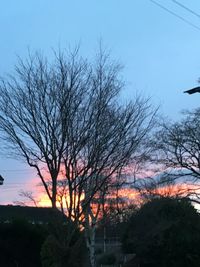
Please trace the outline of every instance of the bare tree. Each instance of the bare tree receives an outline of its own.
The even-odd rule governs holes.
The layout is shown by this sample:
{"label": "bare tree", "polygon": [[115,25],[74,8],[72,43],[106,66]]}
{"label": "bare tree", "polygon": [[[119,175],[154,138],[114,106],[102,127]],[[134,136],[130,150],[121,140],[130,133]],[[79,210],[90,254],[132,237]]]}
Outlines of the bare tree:
{"label": "bare tree", "polygon": [[26,206],[31,203],[32,206],[38,207],[38,202],[32,191],[28,191],[20,190],[19,195],[19,196],[23,199],[19,201],[15,201],[14,203],[21,206]]}
{"label": "bare tree", "polygon": [[[155,121],[155,111],[151,106],[148,99],[138,96],[131,102],[124,104],[120,101],[119,94],[123,86],[120,76],[120,65],[110,60],[109,56],[100,49],[94,62],[90,63],[79,56],[77,50],[72,54],[61,53],[55,54],[55,60],[51,63],[37,53],[26,60],[19,60],[15,75],[1,80],[0,91],[0,129],[2,138],[7,142],[8,146],[7,150],[11,148],[14,153],[23,157],[30,166],[36,169],[53,207],[56,207],[56,199],[62,204],[65,195],[67,215],[78,223],[82,217],[84,222],[86,237],[91,258],[91,265],[95,267],[94,244],[96,221],[91,204],[96,195],[100,194],[102,188],[117,171],[129,165],[134,156],[145,155],[143,149]],[[63,179],[59,178],[62,173]]]}
{"label": "bare tree", "polygon": [[186,111],[183,113],[184,117],[180,122],[171,123],[165,123],[162,129],[157,136],[156,147],[158,150],[158,158],[159,162],[165,166],[168,176],[169,180],[174,181],[176,185],[181,183],[186,185],[183,189],[183,187],[179,190],[178,195],[182,194],[184,196],[191,196],[193,201],[197,201],[197,197],[199,193],[200,171],[200,109],[197,109],[193,111]]}
{"label": "bare tree", "polygon": [[53,63],[49,64],[46,59],[37,53],[26,60],[19,59],[14,76],[10,76],[6,79],[1,79],[0,92],[0,128],[2,137],[7,143],[7,152],[11,148],[13,153],[18,156],[22,156],[30,166],[35,168],[52,203],[53,208],[56,206],[57,184],[58,175],[60,170],[63,154],[68,143],[72,142],[68,135],[73,124],[73,120],[81,105],[84,106],[83,101],[90,90],[90,68],[85,61],[78,57],[76,52],[68,57],[61,54],[57,55]]}

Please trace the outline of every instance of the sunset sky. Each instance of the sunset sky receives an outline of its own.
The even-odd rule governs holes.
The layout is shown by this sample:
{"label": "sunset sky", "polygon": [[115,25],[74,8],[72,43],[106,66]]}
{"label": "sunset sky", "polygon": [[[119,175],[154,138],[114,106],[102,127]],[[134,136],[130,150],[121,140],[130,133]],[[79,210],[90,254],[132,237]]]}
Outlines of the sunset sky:
{"label": "sunset sky", "polygon": [[[151,97],[154,104],[160,106],[160,112],[173,120],[179,119],[181,110],[199,107],[200,94],[190,95],[183,94],[183,91],[198,85],[197,81],[200,76],[200,18],[180,7],[173,0],[158,0],[154,1],[146,0],[75,0],[71,1],[67,0],[23,0],[13,1],[9,0],[0,2],[0,31],[1,35],[0,44],[0,77],[13,71],[17,56],[25,58],[29,49],[33,51],[38,49],[51,59],[52,49],[63,48],[80,44],[80,53],[86,57],[92,57],[100,39],[110,51],[113,58],[119,60],[124,66],[123,77],[126,82],[124,97],[131,99],[138,92]],[[36,191],[36,186],[39,181],[35,172],[23,163],[15,160],[7,159],[5,153],[0,155],[0,173],[5,179],[4,185],[0,187],[0,203],[11,203],[19,198],[18,193],[20,189],[31,189]],[[181,3],[200,14],[200,4],[198,0],[191,1],[181,0]],[[158,7],[155,2],[160,4],[168,10]],[[192,26],[184,22],[183,19],[194,25]],[[173,12],[173,16],[169,11]]]}

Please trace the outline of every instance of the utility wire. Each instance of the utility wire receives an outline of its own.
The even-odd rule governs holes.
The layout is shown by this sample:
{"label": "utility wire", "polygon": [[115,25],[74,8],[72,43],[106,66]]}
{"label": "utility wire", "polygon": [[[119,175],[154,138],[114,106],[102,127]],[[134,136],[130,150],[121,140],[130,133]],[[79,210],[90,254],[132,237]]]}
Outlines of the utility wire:
{"label": "utility wire", "polygon": [[187,24],[200,31],[200,27],[199,27],[188,20],[172,11],[159,3],[154,0],[148,0],[158,6],[167,12],[183,21]]}
{"label": "utility wire", "polygon": [[26,172],[31,170],[29,169],[8,169],[10,170],[1,169],[0,171],[3,172]]}
{"label": "utility wire", "polygon": [[27,185],[29,183],[27,182],[5,182],[5,185],[19,185],[19,184],[23,185]]}
{"label": "utility wire", "polygon": [[181,7],[191,13],[199,18],[200,18],[200,14],[199,14],[186,6],[179,2],[175,0],[170,0]]}

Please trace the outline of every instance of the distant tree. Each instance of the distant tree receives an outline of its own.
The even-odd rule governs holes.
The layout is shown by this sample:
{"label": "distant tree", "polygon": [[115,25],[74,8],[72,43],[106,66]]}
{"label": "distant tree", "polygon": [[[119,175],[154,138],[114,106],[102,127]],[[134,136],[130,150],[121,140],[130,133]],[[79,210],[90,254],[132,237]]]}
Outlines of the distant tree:
{"label": "distant tree", "polygon": [[23,206],[27,206],[31,204],[31,206],[39,207],[38,206],[38,202],[32,191],[30,191],[20,190],[19,195],[22,199],[22,200],[15,201],[14,204],[16,205]]}
{"label": "distant tree", "polygon": [[172,123],[168,123],[163,124],[163,128],[157,135],[156,147],[158,154],[158,159],[161,164],[167,169],[169,181],[176,182],[180,178],[182,183],[187,183],[187,187],[182,189],[179,193],[185,196],[190,197],[194,201],[199,202],[199,193],[200,169],[200,108],[192,111],[185,111],[183,119],[179,122]]}
{"label": "distant tree", "polygon": [[126,253],[136,253],[136,257],[140,260],[141,267],[166,267],[170,266],[175,267],[187,267],[191,266],[196,267],[200,265],[200,216],[193,206],[187,200],[179,200],[167,198],[162,198],[158,199],[155,199],[142,206],[138,211],[134,213],[129,222],[125,231],[123,239],[123,248]]}

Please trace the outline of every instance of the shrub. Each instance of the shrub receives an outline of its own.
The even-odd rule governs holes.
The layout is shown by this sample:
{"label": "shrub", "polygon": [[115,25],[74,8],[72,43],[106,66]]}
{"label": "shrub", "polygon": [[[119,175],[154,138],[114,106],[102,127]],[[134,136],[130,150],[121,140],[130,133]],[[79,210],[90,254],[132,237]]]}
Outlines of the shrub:
{"label": "shrub", "polygon": [[200,267],[200,215],[188,201],[182,200],[170,199],[166,199],[156,199],[146,204],[137,212],[133,215],[128,224],[123,239],[123,250],[127,253],[135,253],[140,260],[141,266],[156,267]]}
{"label": "shrub", "polygon": [[116,257],[114,253],[107,253],[105,254],[100,258],[98,262],[100,263],[98,264],[110,265],[115,264],[116,260]]}

